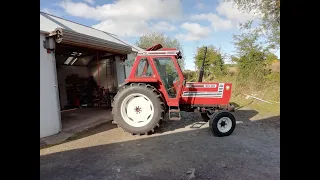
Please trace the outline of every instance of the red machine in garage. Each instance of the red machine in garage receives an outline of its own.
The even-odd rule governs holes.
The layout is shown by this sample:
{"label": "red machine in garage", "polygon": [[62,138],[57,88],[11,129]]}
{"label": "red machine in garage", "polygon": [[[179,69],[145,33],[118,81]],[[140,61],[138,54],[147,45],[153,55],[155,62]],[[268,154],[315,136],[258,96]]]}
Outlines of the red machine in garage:
{"label": "red machine in garage", "polygon": [[138,53],[129,76],[114,98],[113,105],[113,114],[115,123],[126,131],[133,134],[146,134],[150,132],[154,132],[155,128],[159,127],[166,113],[169,113],[169,120],[181,120],[180,111],[196,112],[200,112],[202,117],[205,121],[209,121],[210,128],[215,136],[228,136],[234,131],[236,124],[235,117],[229,112],[235,109],[229,103],[232,87],[232,83],[214,82],[202,82],[203,72],[203,64],[199,77],[199,82],[186,82],[178,63],[178,59],[182,58],[180,50],[172,48],[164,48],[159,44]]}

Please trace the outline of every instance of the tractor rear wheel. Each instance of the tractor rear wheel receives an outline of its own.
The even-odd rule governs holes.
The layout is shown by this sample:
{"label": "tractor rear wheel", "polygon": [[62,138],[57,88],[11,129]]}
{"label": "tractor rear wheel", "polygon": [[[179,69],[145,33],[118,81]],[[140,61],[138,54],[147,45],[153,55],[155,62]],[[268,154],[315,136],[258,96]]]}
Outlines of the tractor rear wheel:
{"label": "tractor rear wheel", "polygon": [[148,84],[140,83],[134,83],[127,85],[123,86],[118,92],[114,98],[113,105],[113,114],[114,120],[123,130],[132,134],[147,134],[150,132],[154,132],[155,128],[160,127],[160,121],[162,121],[164,117],[165,110],[165,106],[161,95],[157,89],[152,86]]}
{"label": "tractor rear wheel", "polygon": [[236,126],[236,121],[234,115],[229,112],[225,111],[222,111],[215,113],[209,122],[209,126],[214,136],[222,137],[225,136],[229,136],[234,130]]}

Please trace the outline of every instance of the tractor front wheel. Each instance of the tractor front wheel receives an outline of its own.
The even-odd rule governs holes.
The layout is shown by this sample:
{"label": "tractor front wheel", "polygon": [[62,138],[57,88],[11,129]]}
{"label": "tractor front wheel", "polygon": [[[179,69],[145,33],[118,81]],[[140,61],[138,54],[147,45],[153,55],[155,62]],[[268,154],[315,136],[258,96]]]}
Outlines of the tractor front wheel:
{"label": "tractor front wheel", "polygon": [[113,110],[113,114],[114,120],[123,130],[132,134],[147,134],[150,132],[154,132],[155,128],[160,126],[160,121],[163,119],[164,115],[165,108],[162,96],[153,86],[147,84],[141,83],[131,83],[133,84],[126,85],[121,88],[117,94],[114,99]]}
{"label": "tractor front wheel", "polygon": [[213,133],[213,135],[218,137],[229,136],[234,130],[236,126],[236,121],[234,115],[229,112],[225,111],[222,111],[215,113],[211,119],[210,118],[209,124],[210,128]]}

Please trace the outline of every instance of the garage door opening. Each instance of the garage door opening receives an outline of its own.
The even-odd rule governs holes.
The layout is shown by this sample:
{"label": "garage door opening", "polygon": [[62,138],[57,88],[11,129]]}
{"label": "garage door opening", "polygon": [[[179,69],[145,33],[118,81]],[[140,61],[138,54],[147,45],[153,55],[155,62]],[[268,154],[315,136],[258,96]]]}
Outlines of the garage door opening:
{"label": "garage door opening", "polygon": [[57,43],[55,51],[56,64],[58,84],[61,114],[62,131],[70,131],[94,123],[112,120],[111,109],[111,103],[113,98],[117,91],[118,83],[116,75],[115,54],[109,52],[93,50],[93,49]]}

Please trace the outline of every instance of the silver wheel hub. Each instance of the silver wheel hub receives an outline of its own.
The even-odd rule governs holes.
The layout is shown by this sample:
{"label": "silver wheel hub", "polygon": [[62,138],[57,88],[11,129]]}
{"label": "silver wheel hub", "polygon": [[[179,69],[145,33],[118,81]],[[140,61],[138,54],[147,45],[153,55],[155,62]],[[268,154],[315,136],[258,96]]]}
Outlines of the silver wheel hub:
{"label": "silver wheel hub", "polygon": [[223,117],[221,118],[220,118],[217,124],[218,127],[217,127],[220,132],[224,133],[228,132],[231,128],[232,126],[232,122],[230,118],[228,117]]}
{"label": "silver wheel hub", "polygon": [[154,113],[154,108],[153,104],[149,98],[142,94],[138,93],[134,93],[126,97],[123,101],[120,108],[121,108],[121,115],[125,122],[129,125],[135,127],[141,127],[146,125],[152,120]]}

